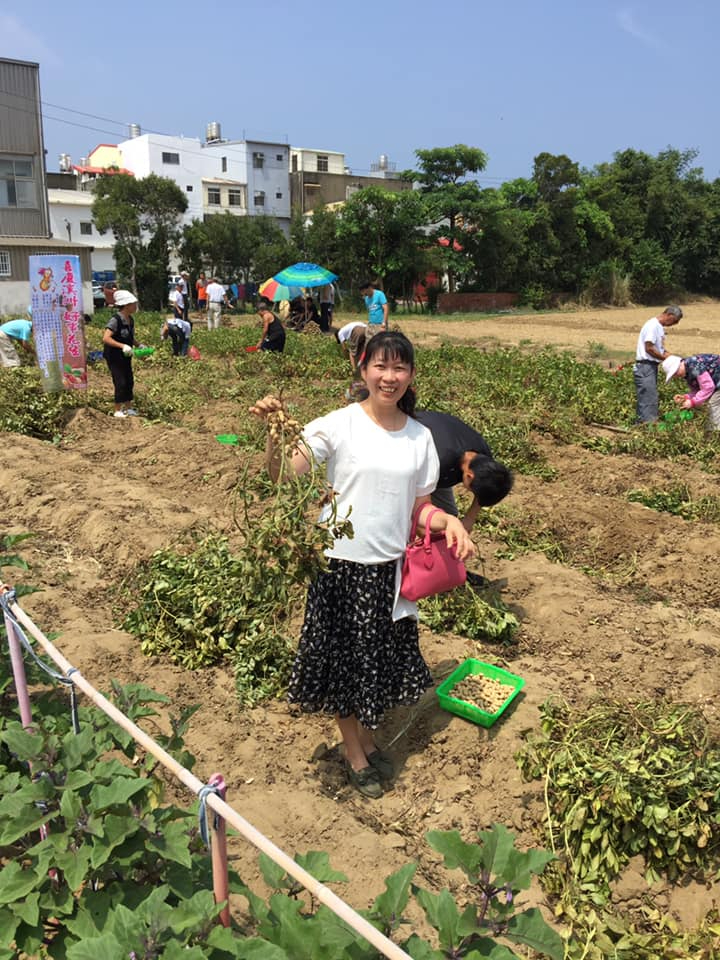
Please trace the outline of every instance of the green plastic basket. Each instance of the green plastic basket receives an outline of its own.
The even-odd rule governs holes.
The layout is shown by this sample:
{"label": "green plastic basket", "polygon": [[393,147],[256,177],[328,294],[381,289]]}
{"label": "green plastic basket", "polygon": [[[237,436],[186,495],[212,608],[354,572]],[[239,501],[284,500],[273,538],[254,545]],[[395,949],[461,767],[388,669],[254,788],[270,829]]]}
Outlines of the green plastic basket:
{"label": "green plastic basket", "polygon": [[222,434],[220,435],[216,435],[216,440],[222,444],[229,445],[234,445],[238,444],[238,436],[234,434]]}
{"label": "green plastic basket", "polygon": [[[489,727],[503,714],[525,685],[525,680],[503,669],[470,657],[458,666],[448,678],[438,686],[437,695],[441,707],[446,710],[482,726]],[[467,702],[454,697],[450,694],[453,687],[469,675],[482,675],[508,686],[508,696],[496,713],[489,713]]]}

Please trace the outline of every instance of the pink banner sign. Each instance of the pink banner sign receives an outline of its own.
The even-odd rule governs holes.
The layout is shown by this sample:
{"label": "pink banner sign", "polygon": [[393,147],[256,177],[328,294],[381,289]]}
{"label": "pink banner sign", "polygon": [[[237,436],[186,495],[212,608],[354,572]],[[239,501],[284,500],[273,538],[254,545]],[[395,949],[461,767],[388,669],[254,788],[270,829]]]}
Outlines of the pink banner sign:
{"label": "pink banner sign", "polygon": [[29,259],[33,332],[38,364],[42,374],[43,387],[48,392],[58,392],[63,389],[87,389],[86,349],[82,308],[82,285],[79,257],[62,255],[32,255]]}

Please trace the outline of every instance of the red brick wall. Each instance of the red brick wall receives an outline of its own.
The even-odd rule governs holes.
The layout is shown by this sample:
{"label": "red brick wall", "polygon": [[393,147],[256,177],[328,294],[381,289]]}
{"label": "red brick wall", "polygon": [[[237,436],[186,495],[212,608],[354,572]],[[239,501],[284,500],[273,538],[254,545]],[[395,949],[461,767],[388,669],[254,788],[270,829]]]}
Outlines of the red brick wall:
{"label": "red brick wall", "polygon": [[517,305],[519,298],[516,293],[440,293],[438,300],[438,312],[442,313],[465,312],[507,309]]}

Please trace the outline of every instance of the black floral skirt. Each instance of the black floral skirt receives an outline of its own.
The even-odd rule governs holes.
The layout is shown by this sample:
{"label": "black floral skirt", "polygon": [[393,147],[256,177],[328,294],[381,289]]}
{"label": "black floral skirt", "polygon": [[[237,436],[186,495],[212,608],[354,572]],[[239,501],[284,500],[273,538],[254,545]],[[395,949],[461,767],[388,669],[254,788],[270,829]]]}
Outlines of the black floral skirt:
{"label": "black floral skirt", "polygon": [[419,650],[417,622],[411,618],[392,621],[395,577],[395,562],[367,565],[330,558],[328,571],[321,574],[309,588],[303,629],[289,685],[288,700],[307,712],[319,712],[346,717],[354,714],[366,728],[375,728],[381,721],[385,710],[396,705],[415,703],[433,680]]}

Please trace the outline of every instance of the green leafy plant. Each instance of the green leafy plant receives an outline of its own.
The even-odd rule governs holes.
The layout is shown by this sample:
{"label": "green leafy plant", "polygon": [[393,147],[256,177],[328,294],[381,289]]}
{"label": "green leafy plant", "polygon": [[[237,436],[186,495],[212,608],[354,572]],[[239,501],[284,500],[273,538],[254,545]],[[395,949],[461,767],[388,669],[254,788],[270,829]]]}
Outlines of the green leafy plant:
{"label": "green leafy plant", "polygon": [[[173,548],[156,552],[126,587],[137,606],[123,620],[123,627],[140,638],[144,653],[165,656],[190,668],[205,666],[227,659],[234,665],[237,691],[242,701],[249,704],[283,692],[293,651],[289,622],[299,608],[306,583],[327,565],[324,552],[336,537],[353,533],[348,518],[339,519],[333,510],[328,520],[317,524],[308,515],[317,513],[320,498],[329,495],[322,473],[314,470],[300,477],[280,466],[283,483],[275,485],[262,476],[251,480],[246,471],[236,489],[240,502],[234,515],[244,545],[236,552],[231,551],[227,538],[211,533],[185,553]],[[282,419],[269,425],[280,439],[283,458],[298,440],[299,423],[282,412]]]}
{"label": "green leafy plant", "polygon": [[640,503],[656,511],[670,513],[688,520],[698,520],[706,522],[720,522],[720,498],[712,496],[701,497],[694,500],[688,485],[680,483],[665,490],[652,488],[648,489],[635,489],[627,492],[627,499],[631,502]]}
{"label": "green leafy plant", "polygon": [[[0,725],[0,960],[26,956],[68,960],[156,960],[160,958],[223,960],[375,960],[378,952],[265,855],[260,856],[260,870],[271,893],[265,901],[230,870],[230,891],[248,900],[247,916],[225,928],[216,923],[223,904],[214,904],[209,854],[202,849],[190,812],[164,805],[162,767],[139,750],[134,740],[96,707],[80,708],[81,732],[76,734],[54,693],[41,692],[35,703],[37,722],[32,732],[2,717]],[[552,858],[543,851],[518,852],[509,831],[497,824],[479,836],[480,845],[464,843],[456,832],[428,834],[428,842],[444,857],[446,866],[464,870],[477,900],[460,909],[447,891],[434,895],[411,884],[417,864],[409,864],[387,879],[385,889],[365,916],[388,936],[397,935],[412,891],[437,933],[438,949],[413,933],[406,942],[410,955],[417,958],[516,957],[496,941],[500,938],[558,960],[562,955],[562,941],[534,908],[522,909],[517,896]],[[114,688],[114,701],[132,720],[148,722],[158,715],[154,707],[168,699],[138,684]],[[179,717],[171,717],[171,734],[154,737],[189,769],[195,759],[184,750],[183,737],[194,708],[187,708]],[[312,851],[294,858],[322,884],[347,882],[346,875],[331,868],[326,852]]]}
{"label": "green leafy plant", "polygon": [[419,604],[419,619],[435,632],[451,631],[474,640],[507,644],[512,643],[520,623],[495,591],[467,586],[421,600]]}
{"label": "green leafy plant", "polygon": [[[387,937],[396,937],[408,921],[405,915],[411,895],[419,902],[431,927],[436,931],[436,946],[414,933],[400,944],[416,960],[456,960],[486,957],[507,960],[518,956],[502,940],[557,960],[563,957],[563,940],[546,922],[537,908],[522,908],[517,895],[530,887],[532,877],[541,873],[553,855],[537,850],[521,852],[515,848],[513,834],[500,824],[494,824],[489,830],[478,833],[479,843],[465,843],[457,831],[432,831],[425,836],[430,846],[443,856],[445,867],[464,871],[466,904],[460,907],[447,889],[435,894],[412,883],[418,865],[409,863],[384,880],[386,889],[364,914]],[[377,951],[338,921],[325,907],[317,907],[295,881],[265,857],[261,857],[261,871],[272,892],[268,905],[247,888],[243,891],[260,936],[284,950],[293,960],[341,959],[370,960],[377,957]],[[321,882],[339,882],[347,878],[331,869],[325,854],[314,852],[299,860]]]}
{"label": "green leafy plant", "polygon": [[[5,534],[0,537],[0,581],[7,575],[3,573],[5,568],[12,568],[25,572],[29,570],[29,566],[26,560],[18,553],[14,552],[18,546],[32,536],[31,532],[20,534]],[[9,664],[8,658],[2,657],[0,664],[0,703],[12,682],[8,668]],[[41,589],[28,584],[12,583],[17,598],[31,594]],[[4,648],[6,644],[7,636],[4,617],[0,613],[0,644]]]}
{"label": "green leafy plant", "polygon": [[608,897],[609,884],[633,855],[644,856],[648,883],[664,874],[671,880],[710,869],[720,847],[720,825],[717,818],[717,798],[720,793],[720,743],[711,737],[705,717],[695,707],[661,701],[638,702],[599,701],[575,710],[561,700],[551,700],[541,707],[541,732],[528,734],[525,746],[515,756],[525,779],[544,778],[548,811],[547,830],[552,848],[564,847],[567,857],[550,882],[555,892],[571,889],[576,902],[584,899],[602,906]]}

